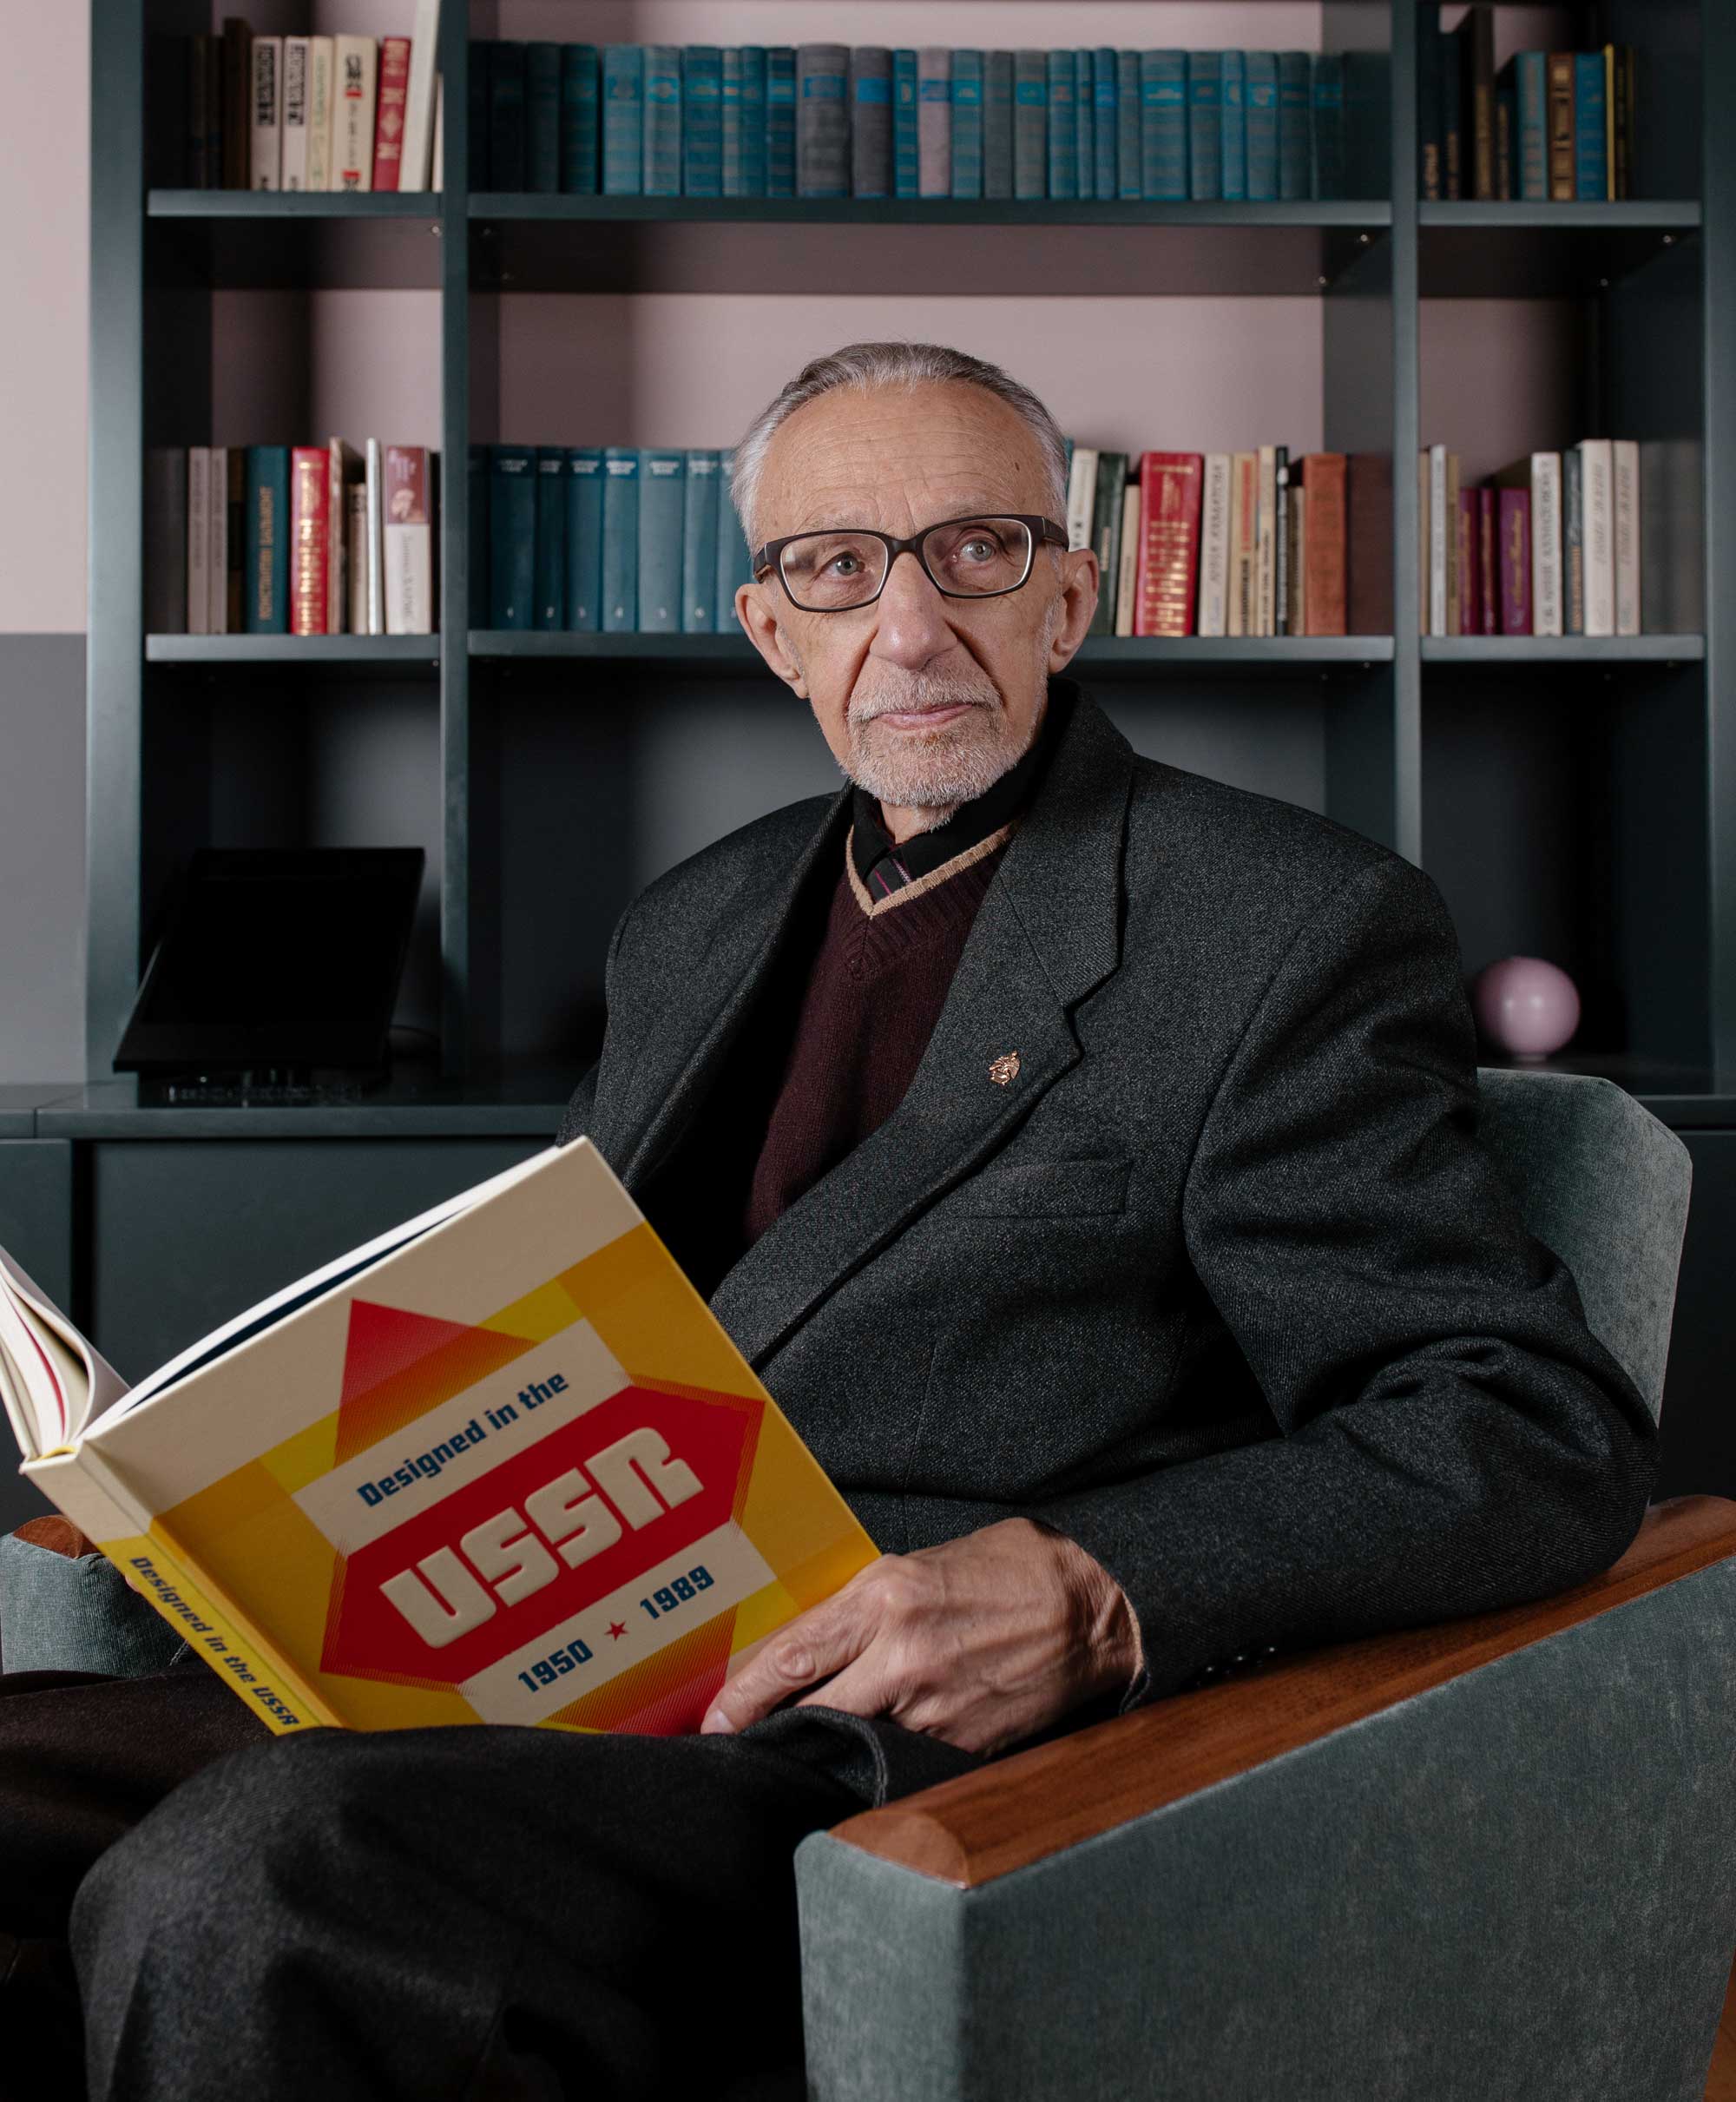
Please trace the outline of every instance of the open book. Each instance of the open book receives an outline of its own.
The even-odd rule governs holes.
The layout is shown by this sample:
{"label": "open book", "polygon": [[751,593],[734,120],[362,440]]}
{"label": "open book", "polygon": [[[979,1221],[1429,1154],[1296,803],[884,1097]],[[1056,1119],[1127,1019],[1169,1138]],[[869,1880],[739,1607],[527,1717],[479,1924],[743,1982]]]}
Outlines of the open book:
{"label": "open book", "polygon": [[874,1545],[594,1148],[582,1140],[549,1150],[399,1226],[239,1315],[131,1389],[18,1268],[0,1251],[0,1391],[29,1475],[275,1730],[324,1724],[372,1729],[480,1721],[671,1735],[695,1729],[724,1678],[742,1655],[875,1558]]}

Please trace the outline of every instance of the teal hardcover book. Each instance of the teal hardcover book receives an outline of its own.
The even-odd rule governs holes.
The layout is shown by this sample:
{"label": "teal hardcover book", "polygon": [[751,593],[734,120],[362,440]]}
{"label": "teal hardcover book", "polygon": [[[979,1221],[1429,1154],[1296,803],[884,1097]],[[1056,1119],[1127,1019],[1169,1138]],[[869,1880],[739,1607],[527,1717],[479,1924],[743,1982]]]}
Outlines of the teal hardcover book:
{"label": "teal hardcover book", "polygon": [[1608,199],[1608,149],[1606,134],[1607,98],[1604,56],[1601,50],[1575,53],[1574,60],[1575,96],[1575,194],[1577,201],[1602,201]]}
{"label": "teal hardcover book", "polygon": [[723,194],[722,82],[722,53],[718,46],[688,45],[681,52],[681,160],[683,194],[715,198]]}
{"label": "teal hardcover book", "polygon": [[602,561],[602,629],[606,632],[632,632],[637,628],[639,452],[634,448],[609,447],[604,451]]}
{"label": "teal hardcover book", "polygon": [[496,444],[490,448],[490,610],[489,625],[496,629],[528,630],[533,628],[536,584],[536,467],[535,449],[525,446]]}
{"label": "teal hardcover book", "polygon": [[891,53],[887,47],[862,46],[851,50],[847,79],[849,100],[852,194],[859,198],[888,198],[893,194]]}
{"label": "teal hardcover book", "polygon": [[1187,199],[1188,162],[1187,90],[1187,52],[1180,49],[1154,49],[1141,53],[1142,179],[1146,200],[1179,201]]}
{"label": "teal hardcover book", "polygon": [[1075,194],[1083,201],[1095,196],[1095,111],[1092,52],[1086,49],[1074,51],[1075,148]]}
{"label": "teal hardcover book", "polygon": [[1117,122],[1116,197],[1123,201],[1139,200],[1143,196],[1141,54],[1134,50],[1119,50],[1116,54]]}
{"label": "teal hardcover book", "polygon": [[645,47],[643,158],[643,188],[646,195],[677,196],[681,194],[682,157],[681,54],[679,47],[651,45]]}
{"label": "teal hardcover book", "polygon": [[1308,198],[1312,158],[1309,55],[1299,51],[1284,51],[1278,53],[1279,198],[1289,201]]}
{"label": "teal hardcover book", "polygon": [[1270,51],[1249,51],[1246,56],[1246,93],[1247,195],[1250,201],[1275,201],[1279,195],[1279,72],[1277,54]]}
{"label": "teal hardcover book", "polygon": [[1117,52],[1111,47],[1094,49],[1091,68],[1095,146],[1094,190],[1097,201],[1114,201],[1117,195],[1120,146],[1119,140],[1120,106]]}
{"label": "teal hardcover book", "polygon": [[610,45],[602,52],[602,187],[605,195],[632,195],[642,193],[644,50],[638,45]]}
{"label": "teal hardcover book", "polygon": [[492,45],[489,71],[490,90],[490,180],[498,191],[523,192],[526,188],[527,172],[525,106],[526,85],[526,53],[523,43],[503,39]]}
{"label": "teal hardcover book", "polygon": [[1010,201],[1014,195],[1014,55],[1009,49],[988,50],[984,65],[983,127],[983,196],[989,200]]}
{"label": "teal hardcover book", "polygon": [[536,517],[535,593],[532,623],[535,629],[549,632],[564,627],[566,569],[566,448],[539,447],[536,458]]}
{"label": "teal hardcover book", "polygon": [[1222,195],[1222,53],[1215,50],[1191,50],[1187,56],[1189,157],[1189,197],[1195,201],[1217,201]]}
{"label": "teal hardcover book", "polygon": [[917,57],[915,49],[898,48],[892,50],[892,120],[894,194],[898,199],[913,200],[919,194],[919,155],[917,106]]}
{"label": "teal hardcover book", "polygon": [[287,633],[290,530],[289,510],[289,447],[256,445],[247,449],[245,483],[245,564],[244,616],[247,633],[261,634]]}
{"label": "teal hardcover book", "polygon": [[596,632],[601,628],[603,523],[603,455],[600,448],[569,448],[566,453],[565,504],[565,534],[567,564],[565,598],[566,627],[574,632]]}
{"label": "teal hardcover book", "polygon": [[714,627],[719,523],[719,455],[715,451],[691,450],[687,452],[683,518],[681,629],[686,633],[711,633]]}
{"label": "teal hardcover book", "polygon": [[766,53],[764,46],[750,45],[740,47],[741,101],[740,156],[740,195],[760,198],[766,194]]}
{"label": "teal hardcover book", "polygon": [[550,42],[530,42],[524,46],[526,188],[533,193],[558,194],[561,187],[562,56],[560,44]]}
{"label": "teal hardcover book", "polygon": [[562,46],[560,189],[567,194],[597,194],[599,181],[599,51],[594,44],[569,43]]}
{"label": "teal hardcover book", "polygon": [[1015,195],[1017,200],[1040,200],[1048,196],[1048,75],[1046,54],[1042,50],[1022,49],[1015,52],[1015,116],[1014,121]]}
{"label": "teal hardcover book", "polygon": [[1075,55],[1070,49],[1055,49],[1048,54],[1048,188],[1049,198],[1071,201],[1077,197],[1078,162]]}
{"label": "teal hardcover book", "polygon": [[1345,196],[1346,154],[1345,60],[1339,53],[1311,54],[1310,63],[1312,123],[1311,194],[1317,200],[1342,200]]}
{"label": "teal hardcover book", "polygon": [[640,455],[638,561],[638,628],[641,632],[680,632],[681,628],[682,567],[686,458],[682,451],[645,447]]}
{"label": "teal hardcover book", "polygon": [[792,198],[797,194],[796,55],[795,47],[768,47],[766,52],[766,196],[773,198]]}
{"label": "teal hardcover book", "polygon": [[1221,195],[1226,201],[1240,201],[1247,200],[1247,145],[1246,105],[1246,54],[1240,49],[1222,52],[1220,159],[1221,162]]}
{"label": "teal hardcover book", "polygon": [[981,200],[983,194],[983,114],[984,55],[981,49],[964,48],[953,50],[951,82],[950,166],[951,195],[960,199]]}

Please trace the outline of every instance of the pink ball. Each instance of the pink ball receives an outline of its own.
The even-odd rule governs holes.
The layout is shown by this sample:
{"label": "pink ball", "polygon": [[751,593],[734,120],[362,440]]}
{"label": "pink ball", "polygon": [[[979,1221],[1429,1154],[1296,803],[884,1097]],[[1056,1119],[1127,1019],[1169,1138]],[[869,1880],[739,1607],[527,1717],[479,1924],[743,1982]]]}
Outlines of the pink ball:
{"label": "pink ball", "polygon": [[1580,1022],[1581,1003],[1574,982],[1564,971],[1545,959],[1514,955],[1489,965],[1472,980],[1470,996],[1478,1029],[1492,1044],[1518,1060],[1539,1060],[1561,1050],[1572,1038]]}

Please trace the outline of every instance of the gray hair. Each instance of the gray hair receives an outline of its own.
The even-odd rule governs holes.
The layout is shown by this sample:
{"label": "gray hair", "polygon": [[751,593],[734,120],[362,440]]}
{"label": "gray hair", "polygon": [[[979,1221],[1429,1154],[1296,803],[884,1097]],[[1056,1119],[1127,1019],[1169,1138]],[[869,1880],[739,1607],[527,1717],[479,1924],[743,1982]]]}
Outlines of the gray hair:
{"label": "gray hair", "polygon": [[1010,406],[1036,437],[1048,474],[1050,507],[1056,517],[1064,517],[1068,473],[1064,438],[1052,415],[1036,395],[996,365],[953,348],[931,344],[881,341],[856,343],[811,361],[755,418],[734,451],[730,495],[751,544],[757,539],[753,521],[764,462],[773,438],[788,418],[808,403],[839,387],[871,388],[961,381],[982,388]]}

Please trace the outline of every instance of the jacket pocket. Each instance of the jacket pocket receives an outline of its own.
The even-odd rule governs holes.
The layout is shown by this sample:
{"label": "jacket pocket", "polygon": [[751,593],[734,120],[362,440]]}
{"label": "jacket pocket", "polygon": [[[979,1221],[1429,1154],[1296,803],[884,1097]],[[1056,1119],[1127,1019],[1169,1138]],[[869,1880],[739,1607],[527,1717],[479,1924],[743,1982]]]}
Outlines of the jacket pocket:
{"label": "jacket pocket", "polygon": [[1131,1163],[1128,1160],[1093,1158],[1067,1161],[1015,1161],[994,1163],[964,1182],[946,1200],[947,1209],[954,1216],[1016,1217],[1098,1216],[1123,1211]]}

